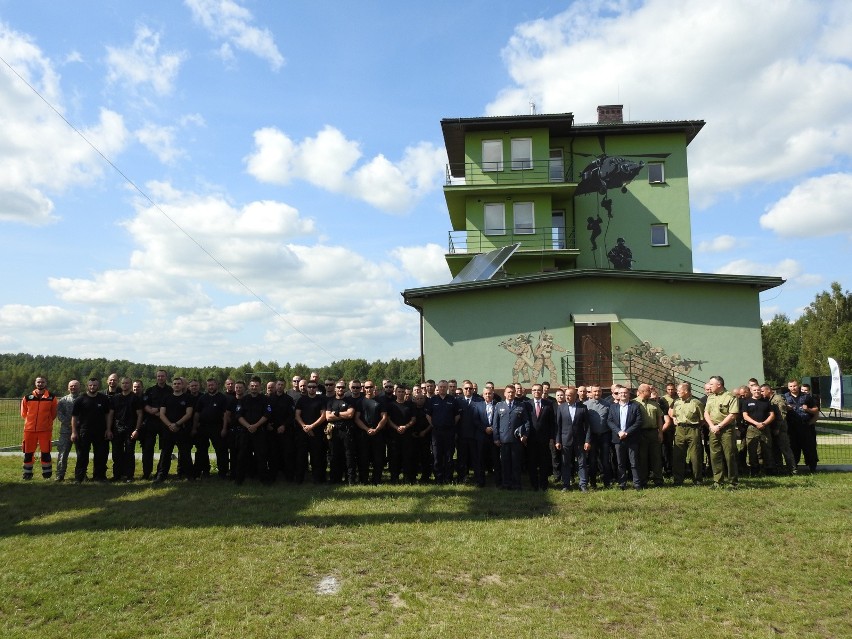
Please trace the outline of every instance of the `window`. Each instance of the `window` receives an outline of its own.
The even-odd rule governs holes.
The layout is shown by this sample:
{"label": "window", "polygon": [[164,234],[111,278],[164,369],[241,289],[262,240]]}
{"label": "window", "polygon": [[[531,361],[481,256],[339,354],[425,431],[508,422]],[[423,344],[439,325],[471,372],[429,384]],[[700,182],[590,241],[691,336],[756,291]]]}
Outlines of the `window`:
{"label": "window", "polygon": [[484,214],[485,216],[485,235],[505,235],[506,231],[505,226],[505,208],[503,203],[497,204],[485,204]]}
{"label": "window", "polygon": [[532,152],[532,142],[531,138],[519,138],[511,140],[512,170],[533,169]]}
{"label": "window", "polygon": [[483,140],[482,145],[482,172],[503,171],[503,144],[502,140]]}
{"label": "window", "polygon": [[515,234],[532,234],[535,232],[534,217],[534,210],[532,202],[516,202],[513,206],[514,230]]}
{"label": "window", "polygon": [[651,224],[651,246],[668,246],[668,235],[667,224]]}
{"label": "window", "polygon": [[654,162],[648,164],[648,168],[649,184],[662,184],[665,182],[664,167],[663,163]]}
{"label": "window", "polygon": [[565,233],[565,210],[552,210],[552,225],[551,229],[552,241],[552,248],[556,250],[562,250],[566,248]]}
{"label": "window", "polygon": [[550,149],[549,176],[549,182],[564,182],[564,166],[563,153],[562,149]]}

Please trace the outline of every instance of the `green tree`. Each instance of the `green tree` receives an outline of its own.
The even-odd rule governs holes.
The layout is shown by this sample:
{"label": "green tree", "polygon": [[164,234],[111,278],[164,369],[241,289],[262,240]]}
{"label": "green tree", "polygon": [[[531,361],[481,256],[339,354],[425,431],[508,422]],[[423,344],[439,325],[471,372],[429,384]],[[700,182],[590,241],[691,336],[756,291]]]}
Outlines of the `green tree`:
{"label": "green tree", "polygon": [[765,377],[765,381],[774,386],[783,385],[790,376],[798,376],[797,366],[801,347],[801,332],[795,324],[791,323],[786,315],[778,314],[772,320],[761,327],[762,345]]}
{"label": "green tree", "polygon": [[802,326],[802,339],[799,366],[803,375],[829,375],[827,358],[832,357],[837,361],[842,371],[847,370],[852,363],[852,295],[847,291],[843,292],[839,283],[835,282],[831,284],[831,291],[818,294],[815,299],[805,310],[799,321]]}

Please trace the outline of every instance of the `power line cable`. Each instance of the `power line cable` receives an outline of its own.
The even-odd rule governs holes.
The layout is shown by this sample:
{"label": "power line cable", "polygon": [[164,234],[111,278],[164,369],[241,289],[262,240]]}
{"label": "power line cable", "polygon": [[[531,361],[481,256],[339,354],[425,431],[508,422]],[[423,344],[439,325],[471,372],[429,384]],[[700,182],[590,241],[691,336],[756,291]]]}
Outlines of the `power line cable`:
{"label": "power line cable", "polygon": [[0,55],[0,61],[60,118],[117,173],[154,208],[174,225],[177,229],[245,290],[297,333],[331,358],[334,358],[325,348],[295,326],[274,307],[257,293],[247,284],[227,267],[174,219],[167,213],[140,187],[94,144],[49,101],[4,58]]}

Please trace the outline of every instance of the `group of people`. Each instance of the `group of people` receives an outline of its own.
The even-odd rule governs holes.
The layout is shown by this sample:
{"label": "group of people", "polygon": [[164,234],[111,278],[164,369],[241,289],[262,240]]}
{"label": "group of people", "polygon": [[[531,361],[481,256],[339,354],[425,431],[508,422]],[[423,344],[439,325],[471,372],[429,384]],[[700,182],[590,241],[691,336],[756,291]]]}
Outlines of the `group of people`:
{"label": "group of people", "polygon": [[[498,388],[488,381],[481,391],[471,380],[430,380],[410,387],[385,379],[379,387],[373,381],[320,379],[315,372],[307,378],[294,377],[289,389],[285,381],[226,380],[221,391],[217,379],[207,379],[203,391],[198,380],[172,379],[161,369],[153,386],[112,374],[103,393],[98,378],[88,379],[84,393],[78,380],[68,382],[68,394],[60,398],[48,390],[45,377],[36,378],[34,391],[22,399],[24,479],[32,479],[36,449],[40,451],[42,477],[52,477],[51,437],[55,418],[60,421],[56,480],[64,480],[71,446],[76,447],[75,482],[85,482],[91,455],[94,481],[106,481],[110,449],[113,481],[133,482],[137,468],[136,451],[140,444],[142,479],[162,482],[169,478],[175,449],[177,453],[177,477],[190,480],[218,475],[240,484],[250,477],[267,484],[275,481],[352,484],[457,482],[519,491],[525,474],[533,491],[556,486],[562,490],[662,486],[668,477],[681,486],[689,476],[696,485],[712,477],[712,485],[736,487],[741,474],[795,473],[801,454],[812,471],[818,462],[814,424],[820,411],[812,395],[792,379],[784,396],[754,380],[730,393],[719,376],[710,377],[701,399],[694,397],[689,382],[667,384],[665,395],[649,384],[638,384],[634,397],[629,388],[615,383],[604,398],[601,386],[551,388],[549,383],[533,383],[529,391],[517,383]],[[154,466],[157,442],[161,452]],[[208,455],[212,444],[215,466]]]}

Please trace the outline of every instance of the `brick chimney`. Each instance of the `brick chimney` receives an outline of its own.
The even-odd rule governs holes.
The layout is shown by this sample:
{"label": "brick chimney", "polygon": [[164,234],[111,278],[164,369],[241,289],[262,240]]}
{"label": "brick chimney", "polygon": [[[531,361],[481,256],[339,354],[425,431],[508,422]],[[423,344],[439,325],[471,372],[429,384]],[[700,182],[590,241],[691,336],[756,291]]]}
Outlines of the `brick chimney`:
{"label": "brick chimney", "polygon": [[602,105],[597,107],[598,121],[599,124],[610,123],[623,123],[623,105]]}

